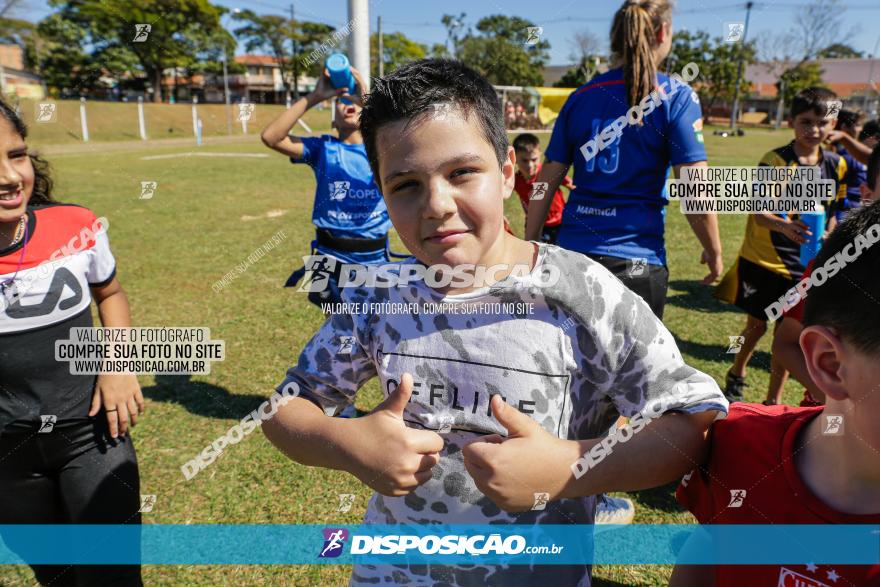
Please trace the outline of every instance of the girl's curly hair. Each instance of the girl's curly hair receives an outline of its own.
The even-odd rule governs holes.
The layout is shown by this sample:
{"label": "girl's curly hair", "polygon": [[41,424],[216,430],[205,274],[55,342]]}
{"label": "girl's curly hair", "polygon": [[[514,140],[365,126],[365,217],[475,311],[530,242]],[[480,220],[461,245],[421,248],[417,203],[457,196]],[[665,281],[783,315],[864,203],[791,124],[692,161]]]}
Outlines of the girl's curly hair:
{"label": "girl's curly hair", "polygon": [[[32,193],[27,205],[36,205],[54,203],[55,201],[52,196],[53,183],[48,162],[33,151],[28,154],[34,169],[34,183]],[[27,139],[28,129],[21,117],[5,100],[0,99],[0,115],[9,122],[23,139]]]}

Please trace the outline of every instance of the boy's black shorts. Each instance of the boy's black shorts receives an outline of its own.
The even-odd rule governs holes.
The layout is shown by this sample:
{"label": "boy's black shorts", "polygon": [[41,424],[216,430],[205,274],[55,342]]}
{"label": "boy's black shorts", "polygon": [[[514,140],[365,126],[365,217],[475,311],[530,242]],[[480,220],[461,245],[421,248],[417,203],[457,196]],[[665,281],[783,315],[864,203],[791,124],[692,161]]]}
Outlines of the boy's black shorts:
{"label": "boy's black shorts", "polygon": [[588,254],[587,256],[601,264],[619,279],[629,289],[644,299],[656,316],[662,320],[667,296],[669,274],[668,267],[664,266],[647,264],[635,268],[631,259],[600,255]]}
{"label": "boy's black shorts", "polygon": [[764,268],[742,257],[738,257],[737,261],[725,275],[713,294],[718,299],[735,305],[750,315],[762,321],[767,321],[766,308],[784,296],[788,290],[796,285],[796,280],[788,278]]}

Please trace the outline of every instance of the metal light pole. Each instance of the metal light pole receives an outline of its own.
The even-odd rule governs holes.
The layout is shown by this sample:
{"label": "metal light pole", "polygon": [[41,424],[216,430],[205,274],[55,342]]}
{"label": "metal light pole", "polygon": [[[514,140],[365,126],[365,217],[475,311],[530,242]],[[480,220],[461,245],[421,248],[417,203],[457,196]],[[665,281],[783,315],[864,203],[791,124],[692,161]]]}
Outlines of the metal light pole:
{"label": "metal light pole", "polygon": [[[226,52],[224,47],[222,54],[223,74],[225,108],[227,121],[227,131],[229,135],[232,135],[232,128],[231,105],[228,80],[227,57]],[[233,8],[231,11],[232,14],[237,14],[241,12],[241,9],[237,8]],[[221,17],[221,25],[222,23],[222,15]]]}
{"label": "metal light pole", "polygon": [[381,16],[377,16],[377,23],[378,47],[377,49],[378,75],[380,78],[384,76],[384,48],[382,28],[382,20]]}
{"label": "metal light pole", "polygon": [[868,95],[870,90],[873,89],[874,79],[873,80],[874,67],[877,57],[878,47],[880,47],[880,37],[878,37],[871,55],[871,62],[868,79],[868,86],[865,91],[865,96],[863,106],[863,111],[867,113],[868,103]]}
{"label": "metal light pole", "polygon": [[[293,78],[292,86],[293,88],[293,98],[297,100],[299,99],[298,82],[299,69],[296,64],[296,56],[297,54],[296,45],[294,11],[294,6],[292,2],[289,7],[290,16],[291,54],[291,66]],[[290,98],[290,91],[288,91],[288,101]],[[284,75],[282,62],[282,77]]]}
{"label": "metal light pole", "polygon": [[[349,20],[352,24],[351,33],[349,37],[350,62],[356,69],[364,74],[364,83],[369,86],[370,80],[370,64],[369,21],[369,7],[368,0],[348,0],[348,12]],[[365,93],[369,91],[369,87],[362,89]]]}
{"label": "metal light pole", "polygon": [[738,62],[738,68],[735,89],[733,107],[731,115],[731,120],[730,127],[732,131],[736,131],[737,127],[737,116],[739,108],[739,91],[743,73],[743,62],[744,52],[742,48],[744,48],[747,40],[750,12],[754,4],[751,0],[746,5],[747,10],[743,33],[742,46]]}
{"label": "metal light pole", "polygon": [[227,122],[227,131],[229,135],[232,135],[232,130],[231,107],[228,81],[227,62],[227,58],[224,50],[222,57],[224,92],[225,107]]}

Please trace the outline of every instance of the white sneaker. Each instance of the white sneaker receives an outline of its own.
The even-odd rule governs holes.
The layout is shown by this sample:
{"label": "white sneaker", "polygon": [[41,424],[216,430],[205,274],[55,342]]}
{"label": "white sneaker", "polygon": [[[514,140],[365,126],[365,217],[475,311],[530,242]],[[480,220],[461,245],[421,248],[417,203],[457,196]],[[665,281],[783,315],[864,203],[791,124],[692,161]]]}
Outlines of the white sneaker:
{"label": "white sneaker", "polygon": [[600,495],[595,517],[594,524],[611,524],[622,525],[631,524],[634,518],[635,511],[634,505],[630,499],[613,497],[603,494]]}

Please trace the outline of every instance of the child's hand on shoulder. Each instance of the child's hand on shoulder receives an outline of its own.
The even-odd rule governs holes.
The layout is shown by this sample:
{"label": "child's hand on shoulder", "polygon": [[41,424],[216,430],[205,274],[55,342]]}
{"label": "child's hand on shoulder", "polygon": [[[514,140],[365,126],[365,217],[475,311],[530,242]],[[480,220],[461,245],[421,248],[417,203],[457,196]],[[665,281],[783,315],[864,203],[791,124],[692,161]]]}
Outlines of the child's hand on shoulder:
{"label": "child's hand on shoulder", "polygon": [[399,387],[368,415],[351,421],[353,437],[357,447],[354,453],[355,462],[349,471],[364,483],[383,495],[397,497],[404,496],[431,479],[433,466],[439,462],[439,453],[442,449],[444,442],[441,436],[435,432],[407,427],[403,419],[403,413],[412,394],[413,382],[411,375],[407,373],[402,376]]}
{"label": "child's hand on shoulder", "polygon": [[566,486],[574,477],[570,466],[581,456],[578,442],[563,440],[548,433],[533,419],[505,403],[497,393],[491,399],[492,411],[499,423],[507,429],[508,437],[494,435],[476,439],[465,446],[462,451],[465,466],[478,488],[497,505],[506,511],[524,511],[532,508],[536,500],[535,493],[547,493],[550,501],[560,498]]}

